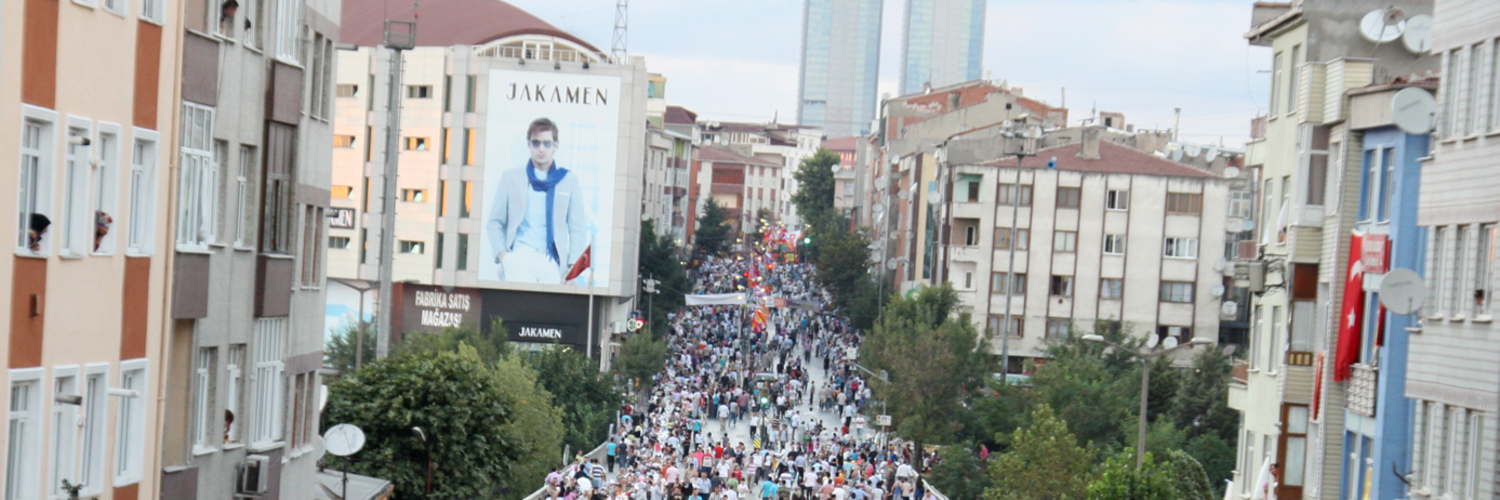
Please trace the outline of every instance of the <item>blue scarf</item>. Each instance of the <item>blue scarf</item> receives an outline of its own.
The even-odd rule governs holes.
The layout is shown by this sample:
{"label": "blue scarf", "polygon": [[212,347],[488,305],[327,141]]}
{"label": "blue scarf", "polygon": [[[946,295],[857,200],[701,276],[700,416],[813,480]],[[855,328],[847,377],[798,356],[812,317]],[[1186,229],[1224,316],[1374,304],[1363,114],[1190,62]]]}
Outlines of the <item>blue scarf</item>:
{"label": "blue scarf", "polygon": [[555,262],[561,262],[555,242],[554,216],[554,201],[557,184],[567,175],[568,171],[557,166],[555,162],[548,171],[546,179],[538,179],[535,174],[535,170],[530,160],[528,160],[526,171],[530,185],[533,191],[546,193],[546,205],[545,210],[546,224],[547,250],[550,258]]}

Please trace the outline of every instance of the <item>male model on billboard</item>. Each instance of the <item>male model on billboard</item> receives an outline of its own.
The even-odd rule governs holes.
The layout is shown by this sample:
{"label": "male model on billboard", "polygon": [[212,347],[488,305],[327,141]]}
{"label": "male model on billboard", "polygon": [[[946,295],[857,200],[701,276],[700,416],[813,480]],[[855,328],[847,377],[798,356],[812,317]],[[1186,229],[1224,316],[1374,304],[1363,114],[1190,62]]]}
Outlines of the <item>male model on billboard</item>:
{"label": "male model on billboard", "polygon": [[504,171],[495,195],[485,229],[493,247],[497,249],[495,258],[500,267],[497,280],[551,284],[573,284],[578,273],[569,273],[579,262],[589,244],[588,231],[591,226],[577,175],[553,162],[559,145],[558,128],[549,118],[538,118],[529,125],[526,137],[531,157],[526,166]]}

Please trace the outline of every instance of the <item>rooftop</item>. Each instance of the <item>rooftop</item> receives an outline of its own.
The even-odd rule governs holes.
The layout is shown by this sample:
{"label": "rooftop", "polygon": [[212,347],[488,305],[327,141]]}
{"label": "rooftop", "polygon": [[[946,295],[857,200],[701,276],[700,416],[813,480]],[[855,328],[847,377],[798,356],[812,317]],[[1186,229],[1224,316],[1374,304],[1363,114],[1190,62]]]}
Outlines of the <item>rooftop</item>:
{"label": "rooftop", "polygon": [[[1082,143],[1074,143],[1037,150],[1033,160],[1022,163],[1025,168],[1043,169],[1047,161],[1055,157],[1057,162],[1056,169],[1092,173],[1111,173],[1203,178],[1217,178],[1215,175],[1162,158],[1124,146],[1100,140],[1099,147],[1099,158],[1093,159],[1078,156]],[[1016,167],[1016,160],[1013,155],[983,164],[989,166]]]}
{"label": "rooftop", "polygon": [[344,0],[340,28],[340,42],[366,47],[383,45],[384,23],[386,19],[417,19],[417,45],[444,47],[459,45],[480,45],[499,39],[521,35],[547,36],[567,40],[595,52],[600,51],[587,42],[566,32],[519,8],[499,0],[428,0],[421,5],[423,17],[414,14],[414,2],[385,3],[374,0]]}
{"label": "rooftop", "polygon": [[692,125],[696,123],[697,114],[683,107],[668,105],[664,117],[664,122],[671,124],[681,124]]}
{"label": "rooftop", "polygon": [[823,148],[832,151],[851,151],[856,150],[859,139],[859,137],[852,136],[848,137],[836,138],[824,140],[821,144]]}
{"label": "rooftop", "polygon": [[728,148],[714,147],[709,146],[707,147],[700,147],[695,150],[695,158],[701,161],[719,162],[726,163],[738,163],[750,165],[780,167],[780,163],[759,158],[742,155]]}

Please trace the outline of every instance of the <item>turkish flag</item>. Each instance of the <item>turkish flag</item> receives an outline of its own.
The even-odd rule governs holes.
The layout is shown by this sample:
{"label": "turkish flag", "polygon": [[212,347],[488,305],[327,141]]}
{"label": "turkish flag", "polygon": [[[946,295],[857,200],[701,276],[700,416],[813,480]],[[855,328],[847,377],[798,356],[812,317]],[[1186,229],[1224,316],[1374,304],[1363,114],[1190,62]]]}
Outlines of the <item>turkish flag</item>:
{"label": "turkish flag", "polygon": [[565,281],[570,281],[578,277],[585,270],[591,266],[591,245],[590,245],[574,264],[570,269],[564,280]]}
{"label": "turkish flag", "polygon": [[1363,233],[1354,231],[1351,241],[1349,263],[1339,324],[1337,350],[1333,368],[1335,381],[1343,381],[1349,378],[1349,367],[1357,360],[1360,351],[1362,316],[1364,304],[1363,278],[1364,274],[1361,256]]}

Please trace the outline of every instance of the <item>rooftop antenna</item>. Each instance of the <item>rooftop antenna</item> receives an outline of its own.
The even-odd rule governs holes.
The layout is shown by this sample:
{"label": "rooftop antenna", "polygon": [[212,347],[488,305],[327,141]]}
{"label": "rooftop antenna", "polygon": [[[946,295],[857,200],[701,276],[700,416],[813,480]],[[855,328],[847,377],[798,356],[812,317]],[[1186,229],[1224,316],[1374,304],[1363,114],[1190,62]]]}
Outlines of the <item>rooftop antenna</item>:
{"label": "rooftop antenna", "polygon": [[628,0],[617,0],[617,4],[615,22],[613,34],[612,55],[618,64],[622,64],[625,62],[627,55],[626,43],[627,39],[628,9]]}

